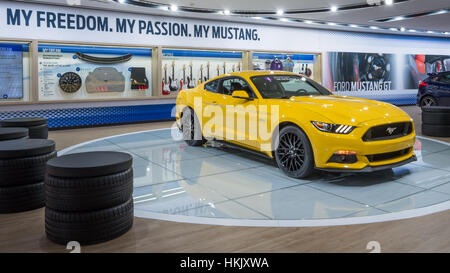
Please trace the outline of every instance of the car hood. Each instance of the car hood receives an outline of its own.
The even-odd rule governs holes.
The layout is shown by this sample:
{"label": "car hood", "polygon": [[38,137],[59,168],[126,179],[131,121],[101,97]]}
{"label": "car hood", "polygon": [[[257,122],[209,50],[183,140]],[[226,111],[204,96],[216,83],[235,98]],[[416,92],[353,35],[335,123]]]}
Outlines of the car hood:
{"label": "car hood", "polygon": [[302,108],[305,108],[327,118],[333,122],[339,124],[354,125],[371,120],[382,119],[389,120],[390,117],[396,117],[403,116],[409,120],[410,118],[404,111],[397,107],[390,104],[378,101],[341,96],[332,95],[330,96],[307,96],[291,97],[289,102],[300,103]]}

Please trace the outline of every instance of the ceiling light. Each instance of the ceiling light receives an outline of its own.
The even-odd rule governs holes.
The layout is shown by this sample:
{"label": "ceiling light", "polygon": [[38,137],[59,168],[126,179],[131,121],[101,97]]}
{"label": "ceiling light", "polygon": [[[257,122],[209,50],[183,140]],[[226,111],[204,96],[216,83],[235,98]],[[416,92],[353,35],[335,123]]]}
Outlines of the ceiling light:
{"label": "ceiling light", "polygon": [[410,32],[416,32],[416,30],[412,29],[407,30]]}
{"label": "ceiling light", "polygon": [[281,21],[286,22],[289,20],[285,18],[280,18]]}
{"label": "ceiling light", "polygon": [[281,9],[278,9],[277,11],[277,15],[283,15],[284,13],[285,12]]}
{"label": "ceiling light", "polygon": [[331,26],[336,26],[336,23],[332,22],[328,22],[330,23],[326,23]]}
{"label": "ceiling light", "polygon": [[303,21],[307,24],[312,24],[313,22],[309,20],[308,20]]}
{"label": "ceiling light", "polygon": [[385,4],[388,5],[392,5],[393,4],[393,0],[385,0]]}
{"label": "ceiling light", "polygon": [[403,26],[402,28],[401,26],[400,31],[404,32],[406,30]]}
{"label": "ceiling light", "polygon": [[427,31],[427,33],[431,34],[435,32],[433,31],[429,31],[431,30]]}
{"label": "ceiling light", "polygon": [[348,25],[353,28],[357,28],[358,26],[359,25],[352,24]]}
{"label": "ceiling light", "polygon": [[171,5],[170,8],[170,10],[174,12],[178,11],[178,6],[176,5]]}
{"label": "ceiling light", "polygon": [[337,12],[338,9],[337,6],[333,6],[329,9],[333,12]]}
{"label": "ceiling light", "polygon": [[396,21],[403,20],[406,18],[402,16],[396,16],[398,17],[394,17],[392,20],[392,21]]}
{"label": "ceiling light", "polygon": [[123,4],[124,2],[125,4],[125,0],[119,0],[118,2]]}
{"label": "ceiling light", "polygon": [[223,14],[226,15],[230,15],[231,14],[230,10],[227,9],[223,11]]}
{"label": "ceiling light", "polygon": [[167,6],[160,6],[159,9],[167,11],[169,10],[169,7]]}
{"label": "ceiling light", "polygon": [[380,28],[376,26],[375,26],[370,26],[370,29],[374,29],[375,30]]}
{"label": "ceiling light", "polygon": [[263,19],[263,17],[250,17],[253,19]]}
{"label": "ceiling light", "polygon": [[432,14],[435,15],[447,13],[447,10],[442,10],[438,11]]}
{"label": "ceiling light", "polygon": [[398,31],[398,29],[396,28],[390,28],[391,31]]}

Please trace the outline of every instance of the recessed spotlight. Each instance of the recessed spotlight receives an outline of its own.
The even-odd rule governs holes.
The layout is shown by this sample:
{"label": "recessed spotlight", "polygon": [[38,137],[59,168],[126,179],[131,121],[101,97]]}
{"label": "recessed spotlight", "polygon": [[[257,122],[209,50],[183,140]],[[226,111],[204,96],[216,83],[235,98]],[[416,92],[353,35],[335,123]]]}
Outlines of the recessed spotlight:
{"label": "recessed spotlight", "polygon": [[285,12],[281,9],[278,9],[277,11],[277,15],[283,15],[284,13]]}
{"label": "recessed spotlight", "polygon": [[312,24],[313,22],[309,20],[308,20],[303,21],[307,24]]}
{"label": "recessed spotlight", "polygon": [[330,23],[326,23],[331,26],[336,26],[336,23],[332,22],[328,22]]}
{"label": "recessed spotlight", "polygon": [[385,4],[388,5],[392,5],[393,4],[393,0],[385,0]]}
{"label": "recessed spotlight", "polygon": [[253,19],[263,19],[263,17],[250,17]]}
{"label": "recessed spotlight", "polygon": [[330,8],[331,12],[337,12],[338,9],[337,6],[333,6]]}
{"label": "recessed spotlight", "polygon": [[231,14],[230,10],[227,9],[223,11],[223,14],[226,15],[230,15]]}
{"label": "recessed spotlight", "polygon": [[176,5],[171,5],[170,8],[170,10],[174,12],[178,11],[178,6]]}
{"label": "recessed spotlight", "polygon": [[400,31],[404,32],[406,30],[403,26],[402,28],[401,26]]}
{"label": "recessed spotlight", "polygon": [[280,18],[281,21],[286,22],[289,20],[285,18]]}
{"label": "recessed spotlight", "polygon": [[353,28],[356,28],[360,26],[353,24],[348,25]]}
{"label": "recessed spotlight", "polygon": [[376,26],[375,26],[370,26],[370,29],[374,29],[375,30],[380,28]]}

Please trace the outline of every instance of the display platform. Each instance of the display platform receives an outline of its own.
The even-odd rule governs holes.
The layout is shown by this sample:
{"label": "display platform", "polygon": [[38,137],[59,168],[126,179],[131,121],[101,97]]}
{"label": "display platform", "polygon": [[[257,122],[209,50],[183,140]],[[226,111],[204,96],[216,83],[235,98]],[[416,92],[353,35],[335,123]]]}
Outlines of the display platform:
{"label": "display platform", "polygon": [[207,143],[206,147],[189,147],[183,142],[177,129],[162,129],[109,137],[77,145],[61,151],[59,155],[71,153],[91,151],[122,151],[131,153],[134,159],[134,190],[135,216],[163,220],[204,224],[247,226],[317,226],[340,225],[378,222],[415,217],[450,209],[450,144],[418,136],[415,146],[418,161],[386,171],[362,174],[341,174],[318,172],[308,179],[293,179],[284,175],[271,161],[220,145],[214,142]]}

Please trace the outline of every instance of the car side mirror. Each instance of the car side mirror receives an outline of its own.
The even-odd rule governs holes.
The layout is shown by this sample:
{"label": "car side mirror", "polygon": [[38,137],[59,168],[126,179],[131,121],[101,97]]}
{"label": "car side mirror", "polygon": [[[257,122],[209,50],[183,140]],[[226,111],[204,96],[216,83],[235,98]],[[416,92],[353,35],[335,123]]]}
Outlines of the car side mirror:
{"label": "car side mirror", "polygon": [[238,91],[233,91],[232,93],[232,97],[235,98],[249,100],[253,100],[246,91],[242,90],[236,90]]}

